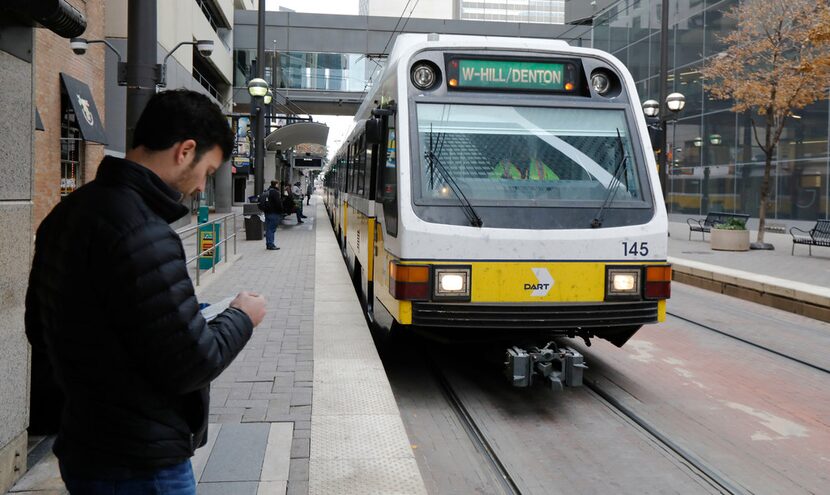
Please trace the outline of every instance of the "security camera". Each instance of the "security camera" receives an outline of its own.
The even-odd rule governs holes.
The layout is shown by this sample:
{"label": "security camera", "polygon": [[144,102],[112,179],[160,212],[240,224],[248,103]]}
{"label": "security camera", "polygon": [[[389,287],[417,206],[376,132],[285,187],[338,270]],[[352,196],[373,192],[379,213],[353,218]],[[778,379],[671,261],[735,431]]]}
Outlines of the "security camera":
{"label": "security camera", "polygon": [[88,43],[86,39],[82,38],[71,38],[70,43],[71,48],[74,53],[78,55],[84,55],[88,48]]}
{"label": "security camera", "polygon": [[196,47],[200,54],[204,57],[209,57],[212,53],[214,46],[214,42],[211,40],[200,40],[196,42]]}

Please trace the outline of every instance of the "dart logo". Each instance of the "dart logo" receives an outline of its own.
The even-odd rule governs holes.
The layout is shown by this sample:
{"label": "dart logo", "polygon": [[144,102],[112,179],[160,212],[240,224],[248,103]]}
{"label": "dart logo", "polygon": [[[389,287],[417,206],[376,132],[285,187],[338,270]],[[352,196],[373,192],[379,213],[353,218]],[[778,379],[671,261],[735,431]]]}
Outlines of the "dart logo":
{"label": "dart logo", "polygon": [[524,289],[533,291],[530,295],[533,297],[542,297],[547,295],[554,284],[554,281],[549,271],[545,268],[531,268],[538,283],[524,283]]}

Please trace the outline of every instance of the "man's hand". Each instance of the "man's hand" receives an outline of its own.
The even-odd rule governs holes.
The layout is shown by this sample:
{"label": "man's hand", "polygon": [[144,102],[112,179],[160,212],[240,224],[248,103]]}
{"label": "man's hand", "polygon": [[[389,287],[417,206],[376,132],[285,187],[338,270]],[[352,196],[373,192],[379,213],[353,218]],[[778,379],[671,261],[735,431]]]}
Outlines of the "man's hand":
{"label": "man's hand", "polygon": [[239,293],[235,299],[230,304],[230,306],[241,310],[247,314],[252,321],[254,327],[258,326],[264,318],[266,310],[265,309],[265,298],[257,293],[245,291]]}

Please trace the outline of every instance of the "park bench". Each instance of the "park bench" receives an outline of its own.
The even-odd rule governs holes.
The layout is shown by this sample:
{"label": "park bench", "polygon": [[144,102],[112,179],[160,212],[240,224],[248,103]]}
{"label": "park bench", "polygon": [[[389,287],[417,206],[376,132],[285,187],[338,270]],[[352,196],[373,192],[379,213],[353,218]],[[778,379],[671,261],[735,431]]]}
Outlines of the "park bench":
{"label": "park bench", "polygon": [[812,246],[817,246],[830,247],[830,220],[817,220],[816,224],[812,230],[805,231],[796,227],[790,228],[790,233],[793,237],[791,255],[794,255],[794,248],[796,244],[803,244],[808,245],[809,255],[811,256],[811,250]]}
{"label": "park bench", "polygon": [[749,214],[718,212],[708,212],[705,219],[698,219],[690,218],[686,220],[690,228],[689,235],[689,240],[691,240],[691,232],[701,232],[704,240],[705,240],[705,233],[709,233],[714,225],[725,223],[730,219],[737,219],[745,222],[749,219]]}

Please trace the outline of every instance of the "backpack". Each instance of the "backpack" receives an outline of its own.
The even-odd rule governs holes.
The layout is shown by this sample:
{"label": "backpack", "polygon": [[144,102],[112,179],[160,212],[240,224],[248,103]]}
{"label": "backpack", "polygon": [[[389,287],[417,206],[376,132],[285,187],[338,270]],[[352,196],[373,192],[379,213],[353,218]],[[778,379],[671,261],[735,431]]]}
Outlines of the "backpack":
{"label": "backpack", "polygon": [[270,213],[272,209],[269,199],[269,189],[265,189],[258,197],[258,207],[261,211],[266,213]]}

